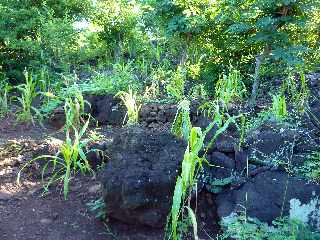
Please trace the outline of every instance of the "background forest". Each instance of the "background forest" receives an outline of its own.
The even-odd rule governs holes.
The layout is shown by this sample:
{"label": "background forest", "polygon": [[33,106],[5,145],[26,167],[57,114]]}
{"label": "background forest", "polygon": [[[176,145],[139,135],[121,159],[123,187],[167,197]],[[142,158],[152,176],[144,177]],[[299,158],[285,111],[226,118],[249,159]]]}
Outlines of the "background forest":
{"label": "background forest", "polygon": [[298,1],[274,1],[260,0],[250,1],[208,0],[202,1],[194,0],[184,1],[180,0],[142,1],[83,1],[71,0],[51,1],[3,0],[0,6],[1,15],[0,24],[0,62],[2,83],[6,80],[15,85],[24,82],[24,70],[28,71],[45,87],[52,90],[55,95],[60,88],[70,86],[76,77],[82,80],[83,91],[114,92],[127,90],[128,86],[142,93],[148,87],[154,90],[154,99],[163,96],[180,101],[183,97],[214,96],[215,85],[223,74],[228,74],[231,68],[239,70],[247,89],[251,89],[254,81],[260,78],[265,80],[273,76],[302,71],[313,71],[319,68],[319,44],[320,32],[319,2],[310,0]]}

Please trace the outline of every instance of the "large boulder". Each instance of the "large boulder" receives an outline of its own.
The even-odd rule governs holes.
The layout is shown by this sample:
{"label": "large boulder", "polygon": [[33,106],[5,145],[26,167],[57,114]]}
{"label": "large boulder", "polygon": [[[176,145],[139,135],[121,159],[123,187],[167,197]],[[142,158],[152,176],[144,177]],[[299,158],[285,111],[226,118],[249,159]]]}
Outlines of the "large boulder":
{"label": "large boulder", "polygon": [[101,179],[103,186],[107,214],[111,217],[126,223],[132,224],[145,225],[159,228],[164,226],[171,206],[172,199],[176,178],[179,172],[182,159],[186,148],[186,144],[168,133],[158,133],[136,128],[126,128],[120,130],[113,138],[113,140],[107,147],[106,153],[108,160],[103,171]]}
{"label": "large boulder", "polygon": [[218,194],[216,201],[218,214],[220,218],[228,216],[233,212],[246,211],[247,216],[255,217],[262,221],[270,223],[276,218],[281,216],[283,212],[283,216],[287,216],[289,213],[290,204],[289,203],[291,199],[297,199],[304,204],[309,203],[315,196],[319,196],[320,192],[320,185],[309,183],[307,181],[293,177],[289,177],[287,173],[280,171],[266,171],[258,174],[237,189],[229,189],[222,193]]}

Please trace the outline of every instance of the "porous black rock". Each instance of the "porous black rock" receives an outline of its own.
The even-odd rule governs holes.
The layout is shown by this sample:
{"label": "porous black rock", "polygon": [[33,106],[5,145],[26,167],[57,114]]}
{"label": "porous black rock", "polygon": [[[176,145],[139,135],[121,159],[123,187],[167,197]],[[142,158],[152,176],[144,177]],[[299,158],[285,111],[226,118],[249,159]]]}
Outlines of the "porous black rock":
{"label": "porous black rock", "polygon": [[142,225],[146,225],[151,227],[160,228],[164,226],[171,207],[172,199],[176,178],[180,170],[186,145],[183,141],[177,139],[169,133],[163,133],[152,132],[139,128],[132,127],[122,129],[113,137],[113,141],[107,145],[106,155],[108,159],[101,175],[101,180],[103,187],[103,194],[106,205],[106,212],[110,217],[129,224]]}
{"label": "porous black rock", "polygon": [[277,170],[272,171],[264,171],[256,175],[237,189],[228,189],[223,192],[218,194],[216,198],[217,209],[218,215],[220,218],[228,216],[234,212],[239,212],[245,210],[247,216],[258,218],[261,221],[270,223],[278,217],[283,216],[287,216],[289,213],[290,205],[289,203],[291,199],[297,199],[304,204],[309,203],[315,196],[319,196],[320,192],[320,185],[314,183],[310,183],[305,180],[290,176],[285,172]]}

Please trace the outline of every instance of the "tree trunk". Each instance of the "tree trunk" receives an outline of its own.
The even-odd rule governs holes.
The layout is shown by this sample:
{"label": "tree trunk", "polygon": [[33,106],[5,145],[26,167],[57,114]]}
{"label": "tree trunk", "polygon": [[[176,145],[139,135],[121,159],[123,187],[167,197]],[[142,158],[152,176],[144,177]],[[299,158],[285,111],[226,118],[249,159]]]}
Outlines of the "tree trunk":
{"label": "tree trunk", "polygon": [[114,57],[116,62],[120,62],[121,52],[121,37],[120,33],[117,33],[117,38],[116,45],[114,51]]}
{"label": "tree trunk", "polygon": [[253,86],[252,85],[252,90],[250,102],[250,106],[253,107],[256,105],[256,100],[258,93],[260,82],[260,71],[261,65],[265,59],[268,54],[270,53],[270,49],[268,45],[266,45],[262,54],[256,56],[255,70]]}

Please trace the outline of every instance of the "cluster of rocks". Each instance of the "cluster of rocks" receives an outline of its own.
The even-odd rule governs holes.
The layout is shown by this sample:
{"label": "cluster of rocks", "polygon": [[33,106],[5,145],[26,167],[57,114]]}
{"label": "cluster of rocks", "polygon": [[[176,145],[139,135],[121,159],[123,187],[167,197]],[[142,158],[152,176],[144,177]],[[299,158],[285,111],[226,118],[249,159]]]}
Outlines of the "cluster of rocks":
{"label": "cluster of rocks", "polygon": [[[156,129],[160,128],[165,125],[171,125],[176,115],[177,111],[177,104],[172,104],[166,103],[168,104],[158,103],[145,103],[141,108],[139,115],[139,121],[141,125],[150,129]],[[197,125],[198,122],[202,121],[204,117],[200,113],[198,110],[200,103],[196,101],[192,101],[190,109],[190,118],[192,123]]]}
{"label": "cluster of rocks", "polygon": [[[199,192],[207,196],[211,205],[210,209],[215,211],[212,221],[219,222],[222,218],[245,208],[247,216],[254,217],[270,223],[277,217],[288,215],[290,208],[289,203],[291,199],[297,199],[305,204],[320,193],[320,185],[308,182],[305,178],[288,175],[292,170],[302,166],[307,155],[319,147],[319,131],[314,124],[305,124],[299,127],[294,127],[280,123],[269,122],[256,128],[249,133],[244,144],[240,145],[240,140],[236,130],[231,127],[226,132],[216,139],[215,143],[207,153],[206,157],[210,166],[205,166],[199,178]],[[174,137],[167,131],[150,131],[156,129],[161,129],[161,126],[170,126],[173,121],[177,111],[177,106],[173,104],[147,103],[141,107],[139,118],[140,124],[145,128],[131,127],[124,127],[111,134],[113,140],[94,147],[104,152],[108,159],[100,176],[103,187],[103,195],[106,205],[107,214],[111,217],[129,224],[144,225],[159,228],[165,225],[171,206],[176,177],[180,173],[181,165],[186,147],[186,143]],[[108,96],[86,96],[87,101],[91,103],[91,108],[86,110],[102,125],[122,126],[125,122],[126,109],[122,105],[119,100],[110,95]],[[209,124],[210,120],[198,113],[199,102],[192,102],[190,111],[190,115],[193,125],[204,128]],[[319,116],[320,103],[316,101],[309,107]],[[87,158],[94,165],[101,161],[93,154]],[[208,141],[217,129],[213,129],[209,134]],[[317,81],[310,81],[314,85],[319,85]]]}
{"label": "cluster of rocks", "polygon": [[[86,105],[85,113],[90,114],[100,125],[117,126],[119,127],[125,125],[126,121],[126,110],[120,100],[112,95],[88,95],[84,97],[89,104]],[[168,103],[165,104],[161,103],[146,103],[142,105],[139,114],[139,121],[140,125],[149,129],[168,129],[174,120],[177,110],[177,105]],[[62,107],[56,109],[53,114],[51,118],[51,123],[58,128],[63,127],[65,120],[64,111]],[[193,123],[201,121],[202,116],[199,114],[198,107],[200,103],[194,100],[191,105],[190,113],[190,117]]]}
{"label": "cluster of rocks", "polygon": [[[318,143],[312,142],[309,149],[300,146],[309,136],[306,131],[290,129],[282,132],[281,126],[270,127],[262,126],[251,133],[247,140],[247,144],[239,148],[239,139],[228,132],[220,136],[207,154],[207,159],[211,167],[206,166],[200,180],[199,192],[205,192],[213,201],[211,210],[215,210],[215,218],[211,221],[219,222],[222,218],[240,210],[238,206],[245,206],[247,215],[251,217],[256,217],[263,221],[272,222],[275,218],[289,213],[289,201],[294,198],[299,200],[304,204],[309,202],[315,194],[320,194],[320,185],[313,183],[309,183],[305,179],[289,176],[282,165],[277,166],[270,162],[262,162],[266,155],[276,152],[283,153],[282,149],[286,149],[288,142],[294,143],[291,154],[291,159],[294,164],[302,152],[310,151]],[[158,228],[164,226],[171,206],[176,177],[180,173],[181,164],[186,146],[185,142],[177,139],[168,132],[156,132],[141,128],[122,128],[113,136],[113,140],[105,146],[105,152],[109,159],[101,175],[108,215],[112,218],[131,224],[145,225]],[[286,160],[287,155],[279,154],[278,159],[282,157]]]}
{"label": "cluster of rocks", "polygon": [[163,104],[152,103],[148,104],[142,105],[139,116],[139,120],[143,126],[147,127],[148,128],[158,128],[162,125],[173,122],[177,111],[177,107],[176,105],[168,104]]}

